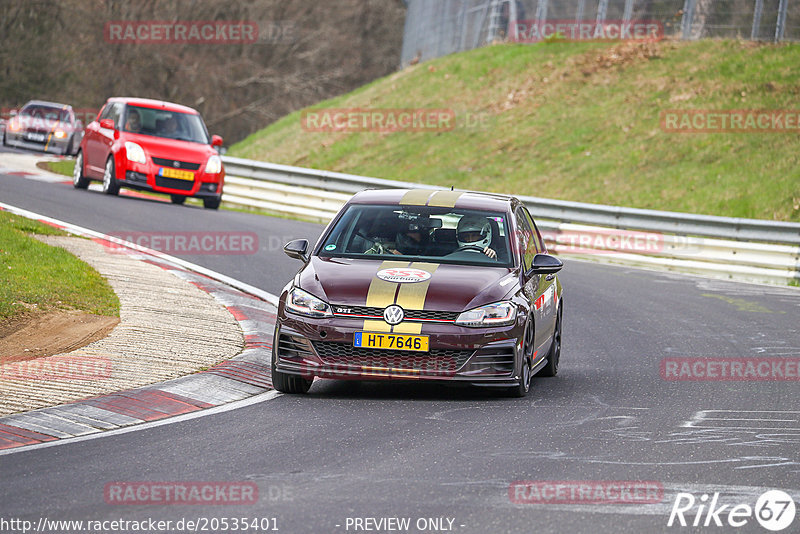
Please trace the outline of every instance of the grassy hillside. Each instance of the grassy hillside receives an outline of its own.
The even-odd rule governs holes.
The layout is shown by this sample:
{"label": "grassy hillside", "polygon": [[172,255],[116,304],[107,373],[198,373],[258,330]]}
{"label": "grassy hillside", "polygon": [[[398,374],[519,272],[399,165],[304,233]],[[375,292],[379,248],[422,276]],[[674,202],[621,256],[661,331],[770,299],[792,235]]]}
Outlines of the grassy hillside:
{"label": "grassy hillside", "polygon": [[800,109],[800,46],[731,41],[609,44],[560,42],[535,45],[495,45],[413,66],[340,97],[320,103],[313,108],[449,108],[456,112],[457,126],[453,131],[377,133],[312,132],[302,129],[300,112],[291,114],[230,148],[232,156],[394,179],[578,201],[742,217],[800,221],[800,130],[781,133],[668,133],[660,127],[660,115],[663,110],[713,109]]}

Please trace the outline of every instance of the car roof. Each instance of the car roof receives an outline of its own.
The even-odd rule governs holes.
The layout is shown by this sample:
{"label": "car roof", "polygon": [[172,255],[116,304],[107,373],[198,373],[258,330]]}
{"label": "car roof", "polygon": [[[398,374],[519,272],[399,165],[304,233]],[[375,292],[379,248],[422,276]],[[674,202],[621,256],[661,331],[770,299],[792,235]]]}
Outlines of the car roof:
{"label": "car roof", "polygon": [[368,189],[357,193],[350,199],[349,204],[371,204],[413,206],[448,207],[492,211],[507,211],[516,201],[515,197],[500,194],[468,191],[427,189]]}
{"label": "car roof", "polygon": [[46,101],[38,100],[31,100],[24,105],[23,108],[32,105],[52,107],[57,108],[61,108],[72,109],[72,106],[65,104]]}
{"label": "car roof", "polygon": [[162,109],[170,111],[194,114],[199,114],[195,109],[179,104],[159,100],[133,97],[113,97],[108,99],[108,102],[119,102],[136,106],[157,109]]}

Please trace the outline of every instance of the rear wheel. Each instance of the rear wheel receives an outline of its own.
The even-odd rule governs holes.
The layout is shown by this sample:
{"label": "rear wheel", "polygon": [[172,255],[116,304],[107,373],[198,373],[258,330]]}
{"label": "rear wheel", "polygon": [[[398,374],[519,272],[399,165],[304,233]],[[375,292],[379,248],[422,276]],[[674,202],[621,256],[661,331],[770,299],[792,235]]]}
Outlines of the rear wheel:
{"label": "rear wheel", "polygon": [[84,176],[83,169],[83,155],[80,150],[77,155],[75,160],[75,164],[73,172],[73,184],[74,188],[81,189],[86,189],[89,184],[89,179]]}
{"label": "rear wheel", "polygon": [[562,309],[559,305],[553,337],[550,350],[547,356],[547,363],[537,375],[537,376],[548,377],[553,377],[557,375],[561,349],[562,321]]}
{"label": "rear wheel", "polygon": [[103,193],[110,195],[118,195],[120,187],[115,176],[115,169],[113,157],[109,157],[106,164],[103,179],[103,187],[102,189]]}
{"label": "rear wheel", "polygon": [[170,197],[172,203],[174,204],[181,205],[185,203],[187,197],[184,195],[179,195],[171,194]]}
{"label": "rear wheel", "polygon": [[204,198],[203,201],[204,208],[209,209],[218,209],[221,203],[221,197],[211,197],[207,198]]}

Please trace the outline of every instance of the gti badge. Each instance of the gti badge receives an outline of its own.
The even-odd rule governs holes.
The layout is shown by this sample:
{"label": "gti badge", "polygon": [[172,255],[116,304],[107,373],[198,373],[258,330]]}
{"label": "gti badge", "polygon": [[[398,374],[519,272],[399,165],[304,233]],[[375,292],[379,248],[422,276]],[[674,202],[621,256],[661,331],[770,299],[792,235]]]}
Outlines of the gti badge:
{"label": "gti badge", "polygon": [[404,313],[403,309],[399,306],[395,305],[391,305],[386,307],[383,313],[384,320],[391,325],[396,325],[402,322],[404,318]]}

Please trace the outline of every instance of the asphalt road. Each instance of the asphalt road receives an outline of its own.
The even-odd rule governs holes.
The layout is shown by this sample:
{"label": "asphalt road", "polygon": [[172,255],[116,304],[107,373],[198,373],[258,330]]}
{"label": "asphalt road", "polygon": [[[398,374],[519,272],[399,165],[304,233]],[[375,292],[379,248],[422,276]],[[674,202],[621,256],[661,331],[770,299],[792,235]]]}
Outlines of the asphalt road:
{"label": "asphalt road", "polygon": [[[742,528],[706,526],[690,527],[666,526],[678,492],[690,493],[699,500],[684,516],[691,525],[704,494],[731,506],[719,516],[724,523],[733,504],[753,504],[768,489],[785,490],[800,504],[800,406],[797,381],[667,381],[660,376],[661,360],[674,357],[782,358],[800,355],[798,320],[800,292],[570,261],[560,276],[565,288],[564,340],[559,377],[535,379],[530,397],[512,400],[490,392],[407,383],[400,384],[317,381],[307,397],[286,396],[223,413],[124,434],[0,456],[0,531],[3,519],[111,520],[120,519],[275,518],[280,532],[464,532],[768,532],[751,516]],[[279,250],[289,238],[316,238],[322,226],[222,210],[218,212],[141,199],[108,196],[0,173],[0,201],[103,232],[254,232],[260,244],[257,254],[176,255],[277,294],[300,265]],[[106,504],[103,487],[114,481],[255,481],[261,494],[257,504],[237,506],[179,505],[125,506]],[[593,503],[585,501],[537,504],[511,502],[508,487],[516,481],[647,481],[664,490],[655,503]],[[355,522],[355,518],[411,518],[409,530],[366,530],[376,524]],[[441,528],[420,521],[444,517]],[[799,518],[783,532],[800,532]]]}

